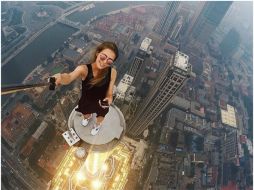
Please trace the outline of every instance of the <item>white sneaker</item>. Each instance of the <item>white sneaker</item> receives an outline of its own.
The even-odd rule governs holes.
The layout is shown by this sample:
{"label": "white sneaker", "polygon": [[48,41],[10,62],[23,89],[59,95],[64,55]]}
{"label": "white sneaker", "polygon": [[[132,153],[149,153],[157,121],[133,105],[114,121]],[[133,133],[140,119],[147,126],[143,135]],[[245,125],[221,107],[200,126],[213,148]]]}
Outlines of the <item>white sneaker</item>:
{"label": "white sneaker", "polygon": [[94,135],[98,134],[99,130],[100,132],[101,124],[97,125],[96,123],[95,125],[92,129],[91,131],[91,135],[96,136]]}
{"label": "white sneaker", "polygon": [[92,113],[90,117],[85,119],[83,118],[81,122],[81,125],[85,126],[84,127],[88,125],[89,121],[92,117]]}

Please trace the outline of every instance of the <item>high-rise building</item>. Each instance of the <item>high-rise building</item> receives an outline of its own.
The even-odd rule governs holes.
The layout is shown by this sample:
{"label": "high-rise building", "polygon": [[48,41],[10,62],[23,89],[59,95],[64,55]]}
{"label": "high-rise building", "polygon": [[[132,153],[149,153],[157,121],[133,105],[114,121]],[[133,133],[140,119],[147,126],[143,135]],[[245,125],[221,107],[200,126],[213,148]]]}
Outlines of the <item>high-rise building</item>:
{"label": "high-rise building", "polygon": [[192,33],[192,37],[197,41],[204,44],[207,42],[210,36],[216,28],[220,23],[229,8],[232,3],[231,1],[214,2],[210,1],[206,2],[200,14],[193,27]]}
{"label": "high-rise building", "polygon": [[222,55],[225,56],[229,57],[233,55],[236,51],[238,48],[240,44],[240,35],[233,27],[227,34],[221,43],[220,42],[220,47]]}
{"label": "high-rise building", "polygon": [[155,31],[160,34],[164,36],[166,36],[169,31],[171,25],[175,17],[177,9],[178,9],[180,2],[178,1],[171,1],[167,3],[161,16],[159,22],[160,23],[156,26]]}
{"label": "high-rise building", "polygon": [[238,150],[238,145],[237,147],[238,142],[237,137],[238,139],[237,135],[237,131],[232,131],[225,135],[223,146],[224,160],[227,161],[235,161],[236,158],[237,160]]}
{"label": "high-rise building", "polygon": [[127,126],[127,133],[131,136],[136,136],[140,135],[157,116],[169,105],[173,98],[176,94],[181,88],[191,74],[191,64],[188,62],[189,58],[186,54],[178,51],[175,55],[171,57],[169,62],[163,71],[159,76],[161,76],[157,80],[152,89],[148,94],[146,99],[143,100],[138,108],[135,113],[133,118],[129,122]]}
{"label": "high-rise building", "polygon": [[133,77],[135,79],[133,79],[134,81],[141,68],[141,66],[145,59],[146,55],[150,53],[149,47],[152,41],[151,39],[146,37],[142,42],[140,47],[138,51],[136,56],[135,57],[130,69],[129,68],[128,75],[129,75]]}
{"label": "high-rise building", "polygon": [[187,28],[184,32],[187,36],[188,37],[191,32],[192,32],[194,24],[195,24],[204,6],[205,2],[206,1],[199,1],[197,2],[192,2],[192,5],[194,6],[190,7],[190,5],[186,3],[188,2],[181,3],[181,7],[179,11],[180,14],[183,15],[182,10],[182,9],[186,9],[190,11],[190,13],[189,18],[186,19],[188,23],[186,28]]}
{"label": "high-rise building", "polygon": [[176,16],[176,21],[172,27],[172,29],[169,34],[169,37],[170,39],[176,41],[179,35],[179,33],[180,33],[183,26],[183,17],[181,16],[177,17]]}
{"label": "high-rise building", "polygon": [[131,77],[135,78],[137,74],[140,69],[143,62],[144,62],[145,56],[145,52],[139,50],[134,59],[128,72],[128,75],[133,76]]}
{"label": "high-rise building", "polygon": [[127,90],[130,88],[133,80],[133,77],[127,74],[126,73],[119,83],[116,88],[117,93],[116,98],[116,100],[124,100],[126,95]]}
{"label": "high-rise building", "polygon": [[240,60],[240,59],[244,54],[244,49],[243,45],[240,44],[239,47],[233,55],[232,58],[236,60]]}

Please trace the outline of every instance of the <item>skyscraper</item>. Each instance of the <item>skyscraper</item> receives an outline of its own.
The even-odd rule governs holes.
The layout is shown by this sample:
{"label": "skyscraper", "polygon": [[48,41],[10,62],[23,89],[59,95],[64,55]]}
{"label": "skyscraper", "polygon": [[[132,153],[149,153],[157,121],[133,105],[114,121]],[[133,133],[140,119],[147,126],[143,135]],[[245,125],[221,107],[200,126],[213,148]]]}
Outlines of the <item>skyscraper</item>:
{"label": "skyscraper", "polygon": [[166,36],[168,32],[176,14],[177,9],[179,6],[180,2],[178,1],[171,1],[167,3],[161,16],[157,28],[155,28],[155,31],[160,34],[164,36]]}
{"label": "skyscraper", "polygon": [[151,39],[146,37],[142,42],[137,54],[134,59],[134,60],[128,72],[128,75],[132,76],[135,79],[133,79],[135,82],[136,77],[139,72],[141,68],[142,63],[143,63],[145,58],[148,53],[149,55],[149,47],[152,41]]}
{"label": "skyscraper", "polygon": [[176,94],[181,88],[190,75],[191,73],[191,65],[188,61],[189,57],[181,52],[177,51],[175,55],[170,58],[170,61],[157,80],[152,89],[147,96],[147,97],[141,104],[136,111],[135,115],[129,122],[127,126],[127,133],[132,136],[136,136],[140,135],[157,116],[169,105],[173,98]]}
{"label": "skyscraper", "polygon": [[224,138],[223,148],[223,152],[225,161],[234,160],[237,158],[238,151],[237,140],[238,136],[237,138],[237,131],[232,131],[228,133],[227,133]]}
{"label": "skyscraper", "polygon": [[232,3],[232,2],[229,1],[217,2],[208,1],[210,2],[206,2],[200,14],[193,27],[192,36],[195,39],[199,42],[205,44],[208,40],[210,36],[216,28],[220,23],[229,8]]}
{"label": "skyscraper", "polygon": [[240,35],[234,28],[230,30],[224,38],[222,42],[220,43],[220,47],[222,55],[225,56],[232,56],[239,47],[240,43]]}
{"label": "skyscraper", "polygon": [[180,16],[176,18],[176,21],[172,27],[172,30],[170,31],[169,36],[170,39],[176,41],[179,35],[179,33],[180,33],[183,26],[183,18],[184,17]]}
{"label": "skyscraper", "polygon": [[189,4],[187,4],[188,0],[187,2],[181,3],[181,7],[179,11],[181,15],[183,15],[182,10],[184,10],[184,9],[189,11],[189,17],[185,17],[185,21],[187,22],[186,26],[183,32],[184,34],[184,36],[182,36],[188,40],[191,33],[192,33],[193,27],[197,20],[204,6],[205,2],[206,1],[191,2],[193,6],[191,8]]}
{"label": "skyscraper", "polygon": [[132,76],[134,79],[140,69],[143,62],[144,62],[145,56],[145,52],[139,50],[133,61],[133,63],[132,63],[130,68],[128,72],[128,75]]}

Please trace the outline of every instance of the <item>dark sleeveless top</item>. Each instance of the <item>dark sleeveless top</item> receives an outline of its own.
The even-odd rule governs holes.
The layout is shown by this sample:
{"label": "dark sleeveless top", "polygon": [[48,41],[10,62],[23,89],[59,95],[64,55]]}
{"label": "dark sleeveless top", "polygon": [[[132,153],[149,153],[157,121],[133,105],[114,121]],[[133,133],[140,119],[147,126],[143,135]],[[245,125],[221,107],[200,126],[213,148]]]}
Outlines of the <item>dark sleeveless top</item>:
{"label": "dark sleeveless top", "polygon": [[90,85],[89,83],[94,76],[93,75],[92,64],[87,64],[88,72],[87,76],[85,80],[82,80],[82,88],[81,97],[78,104],[78,108],[75,110],[85,114],[97,113],[97,115],[105,116],[109,109],[105,109],[101,108],[98,102],[100,100],[102,101],[105,97],[108,89],[109,87],[111,76],[111,67],[108,68],[108,73],[107,73],[105,78],[98,84],[94,85]]}

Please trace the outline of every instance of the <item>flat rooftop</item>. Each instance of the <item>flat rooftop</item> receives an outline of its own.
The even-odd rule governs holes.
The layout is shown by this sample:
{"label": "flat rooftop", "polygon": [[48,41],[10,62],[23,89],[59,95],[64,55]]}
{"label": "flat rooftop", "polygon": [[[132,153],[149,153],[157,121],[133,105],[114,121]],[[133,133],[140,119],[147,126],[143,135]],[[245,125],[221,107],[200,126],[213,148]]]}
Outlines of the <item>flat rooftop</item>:
{"label": "flat rooftop", "polygon": [[147,52],[148,49],[152,41],[152,39],[146,37],[142,42],[140,48],[142,50],[146,52]]}
{"label": "flat rooftop", "polygon": [[89,122],[87,126],[85,127],[81,125],[81,121],[83,117],[82,113],[78,112],[73,109],[73,110],[69,118],[68,125],[69,128],[73,127],[75,131],[82,141],[92,146],[95,152],[96,151],[101,151],[99,150],[106,151],[107,149],[111,149],[119,143],[125,132],[125,121],[123,116],[121,112],[116,106],[112,105],[111,105],[109,109],[109,111],[105,117],[103,122],[102,123],[102,127],[97,135],[93,136],[90,133],[90,132],[96,121],[96,114],[94,113],[92,118]]}
{"label": "flat rooftop", "polygon": [[232,127],[237,128],[236,119],[235,111],[234,107],[228,104],[227,105],[227,110],[221,109],[221,115],[222,123],[228,125]]}
{"label": "flat rooftop", "polygon": [[179,51],[177,51],[175,56],[174,65],[179,68],[185,71],[187,71],[189,66],[189,61],[188,63],[189,59],[189,56]]}

